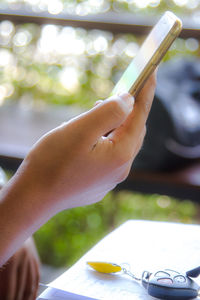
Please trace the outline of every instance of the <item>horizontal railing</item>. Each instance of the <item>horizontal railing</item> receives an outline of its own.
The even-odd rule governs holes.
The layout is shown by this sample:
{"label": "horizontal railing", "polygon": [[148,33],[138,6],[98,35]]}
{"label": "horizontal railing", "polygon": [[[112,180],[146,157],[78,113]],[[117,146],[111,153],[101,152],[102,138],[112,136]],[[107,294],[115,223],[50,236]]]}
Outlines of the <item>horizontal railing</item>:
{"label": "horizontal railing", "polygon": [[[87,29],[95,29],[106,30],[110,31],[114,33],[131,33],[137,35],[142,35],[147,33],[156,22],[159,16],[154,18],[152,17],[140,16],[133,14],[129,13],[125,13],[107,12],[99,14],[83,16],[74,15],[61,13],[57,15],[53,15],[47,12],[36,13],[29,10],[18,10],[0,9],[0,20],[9,20],[16,24],[29,23],[35,23],[40,25],[45,24],[52,24],[66,26],[81,27]],[[200,39],[200,22],[198,23],[188,18],[183,18],[183,29],[179,37],[187,38],[192,37]]]}

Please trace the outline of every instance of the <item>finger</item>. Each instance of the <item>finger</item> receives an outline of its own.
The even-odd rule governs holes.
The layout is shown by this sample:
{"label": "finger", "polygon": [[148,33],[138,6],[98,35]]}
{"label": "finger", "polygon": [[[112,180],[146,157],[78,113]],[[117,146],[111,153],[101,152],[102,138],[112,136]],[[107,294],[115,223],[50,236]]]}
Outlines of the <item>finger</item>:
{"label": "finger", "polygon": [[137,142],[134,146],[134,149],[131,149],[130,152],[131,153],[129,157],[130,158],[126,158],[127,162],[128,160],[131,166],[135,158],[138,154],[142,147],[144,140],[144,138],[146,134],[146,126],[145,126]]}
{"label": "finger", "polygon": [[35,259],[34,261],[35,275],[35,292],[33,294],[33,299],[36,299],[39,286],[40,276],[39,264],[38,263]]}
{"label": "finger", "polygon": [[135,147],[138,143],[138,139],[139,139],[144,127],[145,127],[146,122],[151,106],[154,97],[156,82],[155,78],[155,74],[153,74],[146,83],[136,99],[132,113],[128,117],[126,121],[118,128],[111,133],[108,137],[111,139],[120,147],[127,150],[127,154],[132,149],[133,153],[135,151]]}
{"label": "finger", "polygon": [[[138,118],[143,125],[145,124],[149,114],[152,104],[154,96],[156,84],[156,72],[154,72],[148,80],[144,87],[140,92],[136,100],[135,110],[135,114],[138,115]],[[136,111],[138,112],[140,113],[136,113]]]}
{"label": "finger", "polygon": [[104,101],[86,113],[81,115],[77,121],[76,125],[83,133],[87,132],[87,146],[89,141],[92,145],[96,143],[99,137],[103,136],[115,128],[121,125],[132,110],[133,108],[134,99],[129,93],[125,93],[119,96],[114,96]]}
{"label": "finger", "polygon": [[17,263],[17,259],[13,258],[15,257],[13,256],[10,261],[8,265],[7,264],[6,276],[6,280],[5,282],[7,287],[6,291],[6,295],[5,300],[13,300],[15,299],[17,284],[17,267],[18,267]]}
{"label": "finger", "polygon": [[145,126],[142,132],[139,140],[137,145],[135,149],[134,157],[136,157],[138,153],[141,149],[143,144],[146,133],[146,126]]}
{"label": "finger", "polygon": [[1,299],[6,299],[7,295],[8,287],[9,275],[10,277],[9,270],[10,266],[7,265],[11,262],[7,262],[4,266],[0,268],[0,299],[3,298]]}
{"label": "finger", "polygon": [[94,107],[104,102],[102,101],[104,100],[99,100],[95,102]]}
{"label": "finger", "polygon": [[[122,166],[122,172],[118,172],[119,174],[118,178],[117,176],[117,181],[116,183],[118,184],[126,179],[128,176],[134,160],[141,148],[143,143],[144,138],[146,131],[146,127],[145,127],[141,134],[141,136],[136,147],[134,152],[129,158],[128,160],[126,157],[126,162],[124,159],[124,162]],[[116,176],[116,171],[115,174]]]}
{"label": "finger", "polygon": [[18,274],[17,287],[17,291],[16,300],[20,300],[23,299],[23,295],[26,288],[26,283],[28,271],[28,258],[26,254],[23,260],[23,261],[18,269]]}
{"label": "finger", "polygon": [[28,265],[28,270],[26,284],[26,288],[24,292],[23,300],[33,300],[35,299],[35,295],[37,292],[38,284],[37,286],[37,281],[38,275],[37,277],[34,261],[33,259],[30,259]]}

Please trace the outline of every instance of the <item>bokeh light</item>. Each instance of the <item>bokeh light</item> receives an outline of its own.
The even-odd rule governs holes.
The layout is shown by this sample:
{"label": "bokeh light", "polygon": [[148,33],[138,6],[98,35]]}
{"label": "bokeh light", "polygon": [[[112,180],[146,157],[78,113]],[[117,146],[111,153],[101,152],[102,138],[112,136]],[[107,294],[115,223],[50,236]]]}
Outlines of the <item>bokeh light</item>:
{"label": "bokeh light", "polygon": [[60,81],[65,89],[70,93],[76,92],[79,87],[79,74],[78,70],[74,67],[72,66],[68,66],[70,67],[65,67],[60,73],[59,78],[60,76]]}
{"label": "bokeh light", "polygon": [[189,51],[194,52],[198,50],[199,46],[199,41],[197,39],[193,38],[188,38],[185,42],[186,47]]}
{"label": "bokeh light", "polygon": [[[114,34],[110,32],[95,29],[91,30],[73,27],[48,24],[40,26],[36,24],[27,24],[15,25],[9,20],[0,22],[0,72],[2,80],[1,97],[1,102],[8,98],[18,99],[24,93],[31,95],[35,100],[39,99],[44,101],[60,103],[75,103],[82,99],[80,105],[90,105],[89,102],[94,103],[95,99],[107,97],[118,79],[126,67],[136,54],[144,37],[137,37],[132,34]],[[45,0],[24,0],[23,2],[14,0],[0,2],[6,3],[12,8],[21,8],[30,9],[36,12],[47,12],[53,15],[57,15],[61,13],[72,13],[81,16],[100,13],[107,11],[114,11],[120,14],[129,12],[133,15],[154,16],[161,15],[163,11],[173,8],[179,12],[183,12],[193,20],[194,24],[199,24],[200,0],[170,0],[166,1],[158,0],[93,0],[73,1],[57,0],[53,1]],[[177,55],[199,55],[199,41],[192,37],[185,39],[178,38],[175,42],[166,56],[165,60]],[[8,91],[7,87],[5,92],[5,85],[12,87]]]}
{"label": "bokeh light", "polygon": [[53,1],[49,1],[48,6],[48,12],[52,14],[58,14],[62,12],[63,10],[63,3],[59,0],[55,0]]}
{"label": "bokeh light", "polygon": [[189,1],[187,0],[173,0],[176,5],[181,6],[182,6],[182,7],[186,5],[190,0]]}

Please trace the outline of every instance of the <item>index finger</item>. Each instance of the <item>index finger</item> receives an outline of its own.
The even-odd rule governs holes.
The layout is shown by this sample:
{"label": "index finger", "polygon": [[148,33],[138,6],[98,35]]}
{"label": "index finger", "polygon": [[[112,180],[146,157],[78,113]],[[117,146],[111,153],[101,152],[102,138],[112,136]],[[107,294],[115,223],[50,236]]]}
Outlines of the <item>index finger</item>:
{"label": "index finger", "polygon": [[148,80],[136,98],[133,110],[130,114],[126,120],[120,127],[115,130],[108,136],[112,141],[125,147],[130,147],[134,148],[142,134],[149,114],[153,100],[155,91],[156,83],[156,76],[155,71]]}

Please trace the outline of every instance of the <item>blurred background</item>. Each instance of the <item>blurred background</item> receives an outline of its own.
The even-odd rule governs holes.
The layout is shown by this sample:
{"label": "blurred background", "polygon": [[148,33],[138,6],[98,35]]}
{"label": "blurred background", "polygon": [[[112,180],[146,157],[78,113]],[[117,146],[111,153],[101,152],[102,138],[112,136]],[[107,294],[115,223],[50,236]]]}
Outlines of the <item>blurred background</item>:
{"label": "blurred background", "polygon": [[[9,177],[16,171],[18,164],[28,150],[31,143],[44,131],[63,118],[63,109],[68,118],[93,106],[96,100],[106,98],[109,94],[123,71],[134,57],[146,35],[165,10],[171,10],[183,19],[184,29],[181,36],[174,42],[164,59],[166,64],[179,58],[183,62],[191,59],[197,61],[200,54],[199,40],[200,36],[200,0],[85,0],[80,1],[60,0],[26,0],[22,1],[6,0],[0,2],[0,134],[1,164]],[[100,239],[112,230],[128,219],[142,219],[191,223],[199,223],[199,202],[194,200],[199,200],[200,174],[198,167],[198,144],[197,154],[190,156],[189,162],[183,164],[190,172],[188,178],[188,173],[180,166],[184,159],[184,154],[179,166],[171,171],[158,168],[152,171],[147,161],[147,170],[140,168],[140,161],[135,165],[138,172],[134,173],[134,167],[128,183],[115,191],[109,193],[101,203],[60,213],[36,232],[35,239],[42,262],[48,265],[67,268],[71,265]],[[27,125],[29,131],[13,145],[14,138],[20,131],[20,138]],[[189,193],[182,192],[180,198],[175,189],[183,190],[189,184]],[[49,125],[41,129],[36,127],[35,123],[44,122]],[[189,116],[193,120],[197,111],[196,106]],[[36,132],[32,140],[26,143],[32,135],[32,131]],[[196,76],[195,82],[199,80],[200,69]],[[154,186],[154,190],[150,188],[146,190],[146,186]],[[165,129],[170,121],[166,118]],[[159,178],[163,182],[160,190]],[[168,191],[172,183],[174,190]],[[17,123],[19,132],[15,133]],[[32,118],[36,113],[38,119]],[[190,193],[194,195],[190,200]],[[196,119],[200,120],[198,113]],[[159,108],[154,110],[159,113]],[[148,180],[153,179],[153,183]]]}

